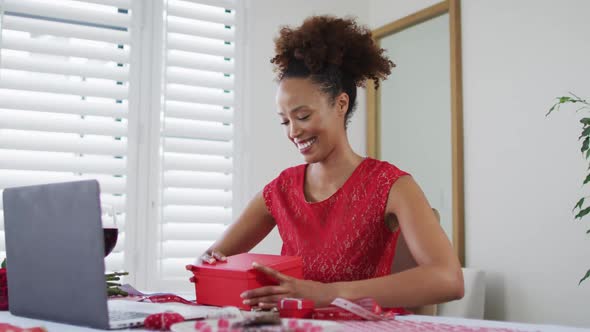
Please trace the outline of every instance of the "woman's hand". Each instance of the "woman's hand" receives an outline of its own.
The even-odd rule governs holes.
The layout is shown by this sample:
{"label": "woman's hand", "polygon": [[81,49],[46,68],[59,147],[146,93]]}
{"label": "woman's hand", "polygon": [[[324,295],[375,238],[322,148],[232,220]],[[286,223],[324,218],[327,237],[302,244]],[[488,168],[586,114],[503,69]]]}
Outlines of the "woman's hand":
{"label": "woman's hand", "polygon": [[197,259],[196,264],[196,265],[200,265],[203,263],[210,264],[214,264],[218,262],[225,262],[227,261],[227,257],[222,253],[216,250],[210,250],[212,249],[208,250]]}
{"label": "woman's hand", "polygon": [[269,309],[277,307],[279,301],[284,298],[301,298],[314,301],[316,307],[328,306],[336,297],[336,290],[334,284],[329,284],[307,280],[302,280],[285,275],[271,268],[253,262],[253,267],[273,279],[277,281],[280,285],[272,286],[267,286],[245,292],[240,295],[244,300],[244,304],[259,307],[263,309]]}

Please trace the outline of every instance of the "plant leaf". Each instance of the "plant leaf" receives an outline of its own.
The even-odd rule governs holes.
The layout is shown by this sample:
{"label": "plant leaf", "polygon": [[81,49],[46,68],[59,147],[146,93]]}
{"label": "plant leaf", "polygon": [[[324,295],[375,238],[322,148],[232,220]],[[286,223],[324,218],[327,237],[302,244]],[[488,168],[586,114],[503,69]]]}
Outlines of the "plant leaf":
{"label": "plant leaf", "polygon": [[586,232],[586,234],[590,234],[590,230],[589,228]]}
{"label": "plant leaf", "polygon": [[0,268],[6,268],[6,259],[5,257],[0,266]]}
{"label": "plant leaf", "polygon": [[583,183],[584,185],[589,182],[590,182],[590,174],[588,174]]}
{"label": "plant leaf", "polygon": [[579,285],[585,280],[590,277],[590,270],[588,270],[583,278],[579,281]]}
{"label": "plant leaf", "polygon": [[576,204],[572,210],[572,213],[576,208],[580,208],[581,209],[585,199],[584,197],[580,199]]}
{"label": "plant leaf", "polygon": [[568,96],[561,96],[563,97],[559,97],[558,99],[559,101],[557,102],[561,104],[569,102],[573,100],[574,99]]}
{"label": "plant leaf", "polygon": [[556,103],[552,105],[552,106],[546,114],[547,117],[550,114],[555,110],[556,110],[556,106],[558,111],[559,107],[559,103]]}
{"label": "plant leaf", "polygon": [[583,118],[580,120],[580,124],[581,123],[587,126],[588,125],[590,125],[590,118]]}
{"label": "plant leaf", "polygon": [[587,150],[588,150],[590,142],[590,137],[586,137],[583,142],[581,150],[582,154],[583,153]]}
{"label": "plant leaf", "polygon": [[581,219],[590,212],[590,207],[585,207],[587,208],[582,209],[576,214],[575,219]]}
{"label": "plant leaf", "polygon": [[585,136],[588,136],[590,133],[590,127],[586,127],[582,132],[582,133],[580,137],[581,138]]}

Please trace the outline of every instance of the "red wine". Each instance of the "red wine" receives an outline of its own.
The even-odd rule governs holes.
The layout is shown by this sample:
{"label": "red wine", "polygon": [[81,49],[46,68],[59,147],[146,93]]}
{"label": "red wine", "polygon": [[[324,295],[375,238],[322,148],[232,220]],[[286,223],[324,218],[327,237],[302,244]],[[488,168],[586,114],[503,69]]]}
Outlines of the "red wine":
{"label": "red wine", "polygon": [[104,241],[105,257],[111,253],[111,252],[114,248],[117,242],[118,234],[118,229],[116,228],[103,228],[104,232]]}

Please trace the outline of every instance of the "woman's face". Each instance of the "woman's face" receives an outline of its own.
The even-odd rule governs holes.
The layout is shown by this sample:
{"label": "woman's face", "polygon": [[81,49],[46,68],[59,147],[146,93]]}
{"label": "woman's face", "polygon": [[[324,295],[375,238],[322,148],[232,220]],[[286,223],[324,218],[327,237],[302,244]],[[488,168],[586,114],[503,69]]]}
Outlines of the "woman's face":
{"label": "woman's face", "polygon": [[284,127],[289,140],[293,142],[298,151],[303,155],[306,162],[311,163],[322,161],[336,149],[346,143],[346,136],[344,124],[346,111],[348,106],[348,94],[342,93],[332,102],[327,94],[323,93],[318,86],[309,79],[301,78],[286,78],[280,81],[277,93],[276,100],[278,107],[279,120]]}

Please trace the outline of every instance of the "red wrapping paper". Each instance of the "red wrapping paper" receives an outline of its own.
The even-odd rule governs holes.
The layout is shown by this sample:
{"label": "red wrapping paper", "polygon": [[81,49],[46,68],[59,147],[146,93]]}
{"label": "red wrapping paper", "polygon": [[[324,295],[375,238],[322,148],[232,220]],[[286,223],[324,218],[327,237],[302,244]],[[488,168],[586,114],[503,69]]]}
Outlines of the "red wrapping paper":
{"label": "red wrapping paper", "polygon": [[8,310],[8,291],[6,273],[6,269],[1,267],[0,272],[0,310],[4,310],[2,311]]}

